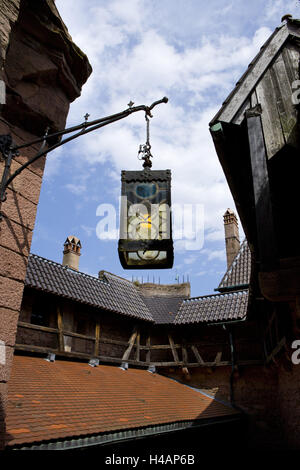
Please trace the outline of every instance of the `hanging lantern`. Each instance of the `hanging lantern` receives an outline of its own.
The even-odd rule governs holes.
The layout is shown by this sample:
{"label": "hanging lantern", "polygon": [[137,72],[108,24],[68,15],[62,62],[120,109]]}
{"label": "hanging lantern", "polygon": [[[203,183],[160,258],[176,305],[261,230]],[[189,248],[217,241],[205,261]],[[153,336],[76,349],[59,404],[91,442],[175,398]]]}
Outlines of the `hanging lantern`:
{"label": "hanging lantern", "polygon": [[144,160],[144,170],[138,171],[122,171],[121,209],[120,214],[120,237],[118,247],[120,261],[124,269],[154,269],[173,268],[173,249],[171,219],[171,170],[151,170],[151,158],[149,138],[149,120],[146,114],[147,130],[147,140],[145,145],[140,146],[139,153],[143,153],[140,160]]}

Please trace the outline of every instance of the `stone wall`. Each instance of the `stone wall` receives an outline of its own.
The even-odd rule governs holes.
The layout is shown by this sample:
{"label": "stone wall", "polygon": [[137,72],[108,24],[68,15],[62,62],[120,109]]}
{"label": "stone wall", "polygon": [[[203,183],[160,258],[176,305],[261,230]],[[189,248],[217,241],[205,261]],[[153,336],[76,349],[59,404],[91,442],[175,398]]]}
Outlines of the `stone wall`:
{"label": "stone wall", "polygon": [[287,444],[289,448],[299,450],[300,444],[300,398],[299,394],[300,386],[300,365],[293,365],[288,368],[287,369],[286,364],[280,363],[278,370],[278,391],[280,415],[280,419],[284,440]]}
{"label": "stone wall", "polygon": [[[280,412],[280,400],[278,394],[278,379],[276,369],[272,367],[254,366],[241,366],[238,373],[234,373],[234,396],[235,402],[238,408],[247,414],[248,425],[247,436],[247,444],[250,448],[273,449],[283,448],[286,443],[283,439],[283,430],[281,425]],[[230,383],[231,367],[224,367],[220,366],[213,369],[204,367],[200,368],[190,368],[188,376],[184,370],[169,370],[165,375],[172,377],[190,386],[196,387],[213,396],[217,399],[230,403]]]}
{"label": "stone wall", "polygon": [[[300,401],[299,397],[300,379],[300,365],[292,365],[284,351],[278,358],[276,362],[267,366],[241,366],[234,376],[234,397],[236,406],[247,414],[248,423],[247,442],[249,448],[274,450],[287,449],[299,450],[300,436]],[[184,370],[171,368],[160,372],[168,376],[194,387],[198,388],[218,399],[230,402],[230,381],[231,367],[203,368],[190,368],[188,376]]]}
{"label": "stone wall", "polygon": [[140,290],[141,294],[148,297],[155,296],[172,296],[176,297],[177,296],[190,297],[190,282],[185,283],[171,284],[165,284],[145,283],[139,284],[141,283],[135,283]]}
{"label": "stone wall", "polygon": [[0,17],[0,61],[1,59],[0,69],[2,69],[5,61],[6,51],[9,44],[10,39],[11,25],[15,23],[18,17],[20,5],[20,0],[1,0],[0,3],[1,14]]}
{"label": "stone wall", "polygon": [[[87,58],[72,41],[52,0],[37,2],[33,0],[0,0],[0,56],[1,64],[0,79],[5,83],[6,93],[5,104],[1,105],[0,114],[0,135],[11,134],[14,142],[19,145],[30,141],[44,134],[46,127],[53,131],[64,128],[70,102],[80,95],[81,87],[92,71]],[[1,352],[0,371],[0,449],[3,445],[4,419],[6,401],[6,389],[9,378],[19,314],[22,298],[28,255],[31,243],[45,162],[44,157],[23,171],[13,182],[7,192],[7,200],[0,205],[3,217],[0,227],[0,341]],[[12,163],[11,174],[37,152],[38,146],[32,146],[21,151],[20,156],[15,157]],[[4,162],[0,156],[0,177],[2,177]]]}

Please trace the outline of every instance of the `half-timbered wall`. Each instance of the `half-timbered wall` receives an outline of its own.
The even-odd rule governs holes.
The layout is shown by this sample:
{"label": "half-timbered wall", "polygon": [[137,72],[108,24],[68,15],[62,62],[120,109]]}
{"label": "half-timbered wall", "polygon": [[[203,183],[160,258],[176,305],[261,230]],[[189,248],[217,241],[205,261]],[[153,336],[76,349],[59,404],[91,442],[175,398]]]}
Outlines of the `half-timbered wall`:
{"label": "half-timbered wall", "polygon": [[[90,307],[86,305],[26,287],[24,294],[17,334],[16,345],[17,350],[42,352],[40,353],[55,352],[60,355],[86,358],[99,357],[102,362],[126,361],[134,365],[145,365],[154,364],[158,367],[213,367],[230,365],[232,361],[228,327],[224,328],[222,325],[213,325],[199,324],[187,326],[175,325],[155,325],[145,321],[140,321],[114,313]],[[255,322],[241,322],[230,327],[233,334],[236,361],[241,364],[262,363],[264,359],[263,344],[259,335],[259,331]]]}

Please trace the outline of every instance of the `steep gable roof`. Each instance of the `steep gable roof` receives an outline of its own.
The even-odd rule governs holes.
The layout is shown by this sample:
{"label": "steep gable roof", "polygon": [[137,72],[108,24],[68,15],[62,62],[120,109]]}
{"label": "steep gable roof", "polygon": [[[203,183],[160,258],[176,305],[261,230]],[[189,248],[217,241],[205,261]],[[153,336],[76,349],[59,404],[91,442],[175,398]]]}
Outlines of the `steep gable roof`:
{"label": "steep gable roof", "polygon": [[248,287],[250,282],[251,266],[251,254],[246,238],[242,244],[238,253],[232,263],[227,270],[220,283],[216,290],[223,292],[232,290],[236,290]]}
{"label": "steep gable roof", "polygon": [[77,301],[86,304],[118,313],[135,318],[154,322],[151,313],[143,301],[137,289],[132,282],[109,273],[104,273],[101,279],[70,269],[59,264],[36,255],[30,254],[28,264],[25,285]]}
{"label": "steep gable roof", "polygon": [[148,308],[151,313],[154,320],[156,324],[169,324],[174,322],[177,313],[182,303],[186,298],[181,296],[180,297],[172,296],[174,297],[158,296],[146,297],[146,295],[143,299]]}
{"label": "steep gable roof", "polygon": [[243,319],[247,315],[248,303],[248,290],[244,290],[220,294],[208,295],[184,300],[176,316],[174,323],[179,324],[207,323],[211,323],[225,321],[231,321]]}
{"label": "steep gable roof", "polygon": [[221,108],[209,124],[212,126],[220,121],[228,123],[232,122],[240,124],[243,112],[240,114],[241,111],[245,111],[247,107],[247,101],[253,90],[268,68],[278,53],[289,38],[300,37],[300,24],[299,20],[291,18],[284,24],[276,29],[263,45],[258,53],[249,65],[247,70],[238,81],[235,87],[224,102]]}
{"label": "steep gable roof", "polygon": [[248,292],[240,290],[249,286],[251,260],[250,251],[245,239],[237,256],[223,278],[218,288],[223,293],[193,298],[188,298],[181,296],[143,296],[132,282],[107,272],[102,272],[101,277],[97,278],[65,267],[60,264],[32,254],[29,257],[25,285],[34,288],[102,309],[158,324],[171,324],[204,323],[242,319],[247,314]]}

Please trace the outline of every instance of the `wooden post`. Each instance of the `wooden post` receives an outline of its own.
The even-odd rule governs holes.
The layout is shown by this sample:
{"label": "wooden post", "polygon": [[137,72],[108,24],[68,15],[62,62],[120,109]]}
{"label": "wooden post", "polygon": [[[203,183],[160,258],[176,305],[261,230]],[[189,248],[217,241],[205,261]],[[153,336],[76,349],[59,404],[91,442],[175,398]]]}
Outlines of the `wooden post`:
{"label": "wooden post", "polygon": [[125,351],[122,358],[122,361],[126,361],[129,357],[134,344],[136,339],[137,334],[137,330],[138,329],[134,328],[133,332],[128,342],[128,346]]}
{"label": "wooden post", "polygon": [[179,363],[179,359],[178,356],[174,343],[172,336],[169,333],[168,335],[169,343],[171,348],[173,357],[175,362],[178,363]]}
{"label": "wooden post", "polygon": [[99,321],[96,322],[95,331],[95,340],[94,355],[97,357],[99,354],[99,350],[100,332],[100,325]]}
{"label": "wooden post", "polygon": [[58,341],[59,351],[64,351],[64,346],[63,327],[63,320],[61,310],[59,305],[57,305],[57,326],[59,331],[58,332]]}
{"label": "wooden post", "polygon": [[187,365],[188,361],[188,356],[187,349],[185,345],[183,345],[182,348],[182,357],[183,365]]}
{"label": "wooden post", "polygon": [[196,346],[194,345],[192,345],[191,348],[196,358],[198,363],[200,364],[204,364],[204,362]]}
{"label": "wooden post", "polygon": [[149,336],[147,338],[146,345],[148,349],[147,348],[146,359],[146,363],[149,364],[150,364],[151,358],[151,338],[149,333]]}
{"label": "wooden post", "polygon": [[216,355],[215,362],[216,364],[220,363],[222,355],[222,351],[218,352]]}
{"label": "wooden post", "polygon": [[136,361],[140,362],[140,331],[137,332],[136,341]]}
{"label": "wooden post", "polygon": [[259,104],[245,113],[247,121],[250,156],[252,172],[256,219],[256,229],[259,253],[259,258],[262,271],[271,271],[277,266],[278,262],[277,244],[275,235],[273,215],[269,182],[267,163],[267,158],[261,119],[261,114],[262,110]]}

